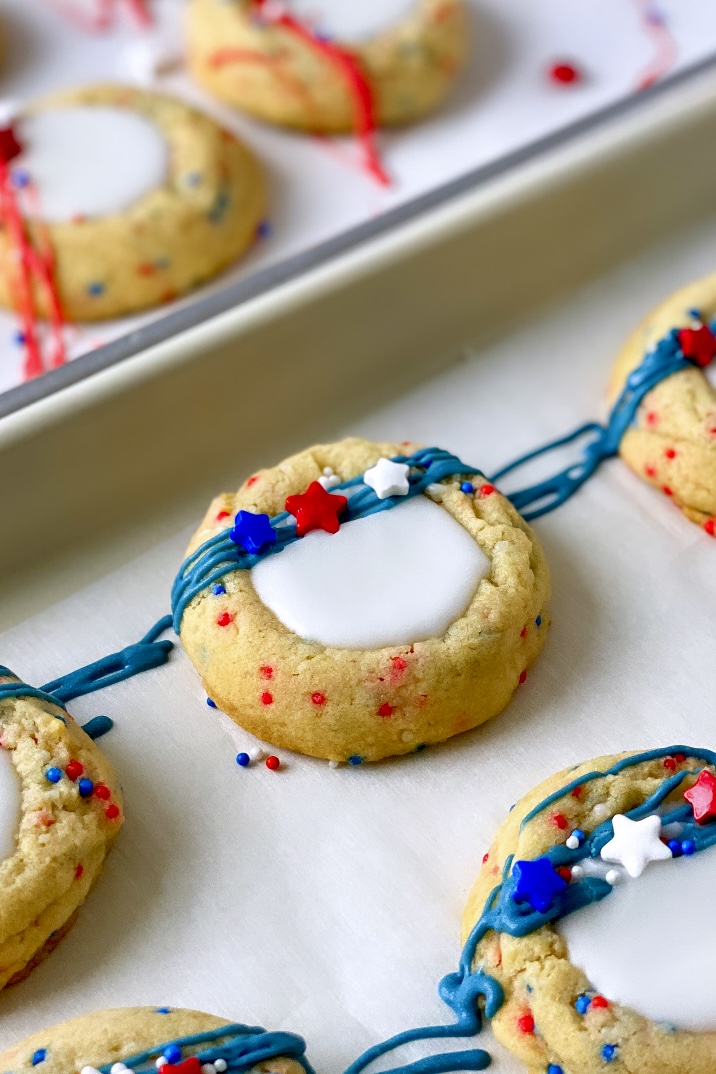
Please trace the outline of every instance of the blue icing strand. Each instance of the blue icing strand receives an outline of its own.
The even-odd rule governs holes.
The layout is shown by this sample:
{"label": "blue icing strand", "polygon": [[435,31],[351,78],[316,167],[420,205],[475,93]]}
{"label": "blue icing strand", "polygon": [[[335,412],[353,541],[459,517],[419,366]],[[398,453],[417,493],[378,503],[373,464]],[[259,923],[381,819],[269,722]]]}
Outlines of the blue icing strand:
{"label": "blue icing strand", "polygon": [[[259,551],[250,553],[239,547],[231,537],[231,530],[225,530],[211,538],[187,557],[179,571],[172,589],[173,626],[179,634],[184,612],[189,604],[200,594],[222,580],[231,572],[251,569],[262,559],[279,553],[285,548],[299,539],[294,517],[284,510],[269,521],[276,535],[276,542],[263,545]],[[423,493],[429,485],[457,475],[472,475],[481,473],[446,451],[436,448],[425,448],[408,457],[396,456],[392,461],[406,464],[420,472],[410,474],[408,495],[388,497],[381,500],[373,489],[364,483],[362,475],[332,487],[331,493],[349,493],[348,505],[341,518],[342,523],[353,521],[396,506],[408,499]]]}
{"label": "blue icing strand", "polygon": [[[621,441],[629,426],[635,422],[638,408],[646,395],[664,380],[675,374],[699,366],[695,361],[685,358],[678,338],[680,329],[672,329],[647,353],[639,367],[630,374],[605,426],[598,423],[586,423],[568,435],[523,455],[494,474],[490,479],[494,484],[527,463],[592,434],[592,438],[583,449],[581,458],[552,477],[513,493],[508,497],[528,522],[549,513],[568,500],[596,471],[603,461],[617,455]],[[716,330],[716,320],[710,327]]]}
{"label": "blue icing strand", "polygon": [[[465,1038],[478,1035],[483,1027],[479,1001],[484,1000],[484,1016],[490,1020],[503,1006],[504,993],[499,981],[481,968],[472,969],[479,944],[490,931],[523,937],[582,908],[602,900],[614,890],[606,881],[594,876],[586,876],[557,892],[548,907],[541,911],[515,898],[519,878],[513,871],[513,859],[512,855],[505,860],[501,882],[489,894],[479,919],[473,927],[462,951],[458,971],[443,978],[438,987],[439,996],[457,1017],[454,1025],[426,1027],[403,1032],[369,1049],[348,1067],[344,1074],[358,1074],[374,1061],[409,1043],[438,1038]],[[522,827],[571,791],[587,782],[617,774],[631,767],[678,753],[716,766],[716,753],[680,745],[646,752],[625,758],[604,772],[595,771],[578,778],[547,797],[530,811],[522,822]],[[485,1051],[458,1052],[428,1058],[390,1070],[387,1074],[446,1074],[457,1071],[486,1069],[491,1059]],[[598,826],[574,851],[562,844],[552,847],[544,856],[556,868],[599,855],[603,846],[613,837],[613,823],[611,819]],[[690,806],[679,805],[661,817],[663,826],[677,822],[684,824],[681,837],[693,841],[695,853],[716,845],[716,823],[705,827],[694,820]],[[625,814],[629,819],[638,820],[653,813],[691,772],[685,770],[667,778],[645,802]]]}
{"label": "blue icing strand", "polygon": [[[49,682],[39,689],[24,683],[7,667],[0,665],[0,677],[12,676],[13,682],[0,683],[0,701],[15,698],[29,698],[43,701],[57,707],[63,708],[68,701],[104,688],[166,663],[174,646],[170,640],[158,641],[159,635],[172,626],[171,616],[167,615],[158,621],[139,642]],[[107,733],[114,724],[107,716],[101,716],[89,721],[83,728],[89,736],[96,739]],[[55,713],[57,719],[66,722],[64,716]]]}
{"label": "blue icing strand", "polygon": [[[284,1032],[267,1032],[260,1027],[231,1024],[213,1031],[180,1038],[157,1045],[152,1049],[123,1060],[125,1065],[139,1074],[156,1074],[154,1059],[170,1048],[189,1048],[202,1064],[212,1063],[221,1058],[226,1062],[228,1074],[238,1074],[249,1070],[257,1064],[270,1059],[282,1057],[294,1059],[299,1062],[307,1074],[315,1074],[305,1055],[306,1047],[304,1040],[296,1035]],[[109,1074],[114,1061],[99,1068],[100,1074]],[[217,1045],[199,1051],[200,1045]]]}

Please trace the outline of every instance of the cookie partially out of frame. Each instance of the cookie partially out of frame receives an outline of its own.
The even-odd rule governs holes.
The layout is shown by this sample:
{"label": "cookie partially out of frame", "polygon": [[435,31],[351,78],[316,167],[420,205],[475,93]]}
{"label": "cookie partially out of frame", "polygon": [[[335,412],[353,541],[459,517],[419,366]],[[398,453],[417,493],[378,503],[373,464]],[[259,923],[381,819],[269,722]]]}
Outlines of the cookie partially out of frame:
{"label": "cookie partially out of frame", "polygon": [[[210,118],[178,99],[117,85],[98,85],[58,94],[32,104],[12,126],[24,153],[11,161],[11,177],[36,255],[32,268],[35,310],[45,317],[52,311],[52,296],[42,276],[40,255],[52,263],[51,273],[62,315],[70,321],[92,321],[118,316],[168,302],[214,276],[238,259],[254,240],[266,208],[265,184],[259,165],[244,145]],[[0,233],[0,305],[22,309],[22,279],[14,230],[6,225]]]}
{"label": "cookie partially out of frame", "polygon": [[[73,924],[78,911],[100,873],[105,858],[122,824],[122,800],[117,780],[107,759],[64,709],[23,686],[4,667],[0,670],[0,720],[0,988],[20,981],[53,950]],[[6,696],[16,688],[21,696]]]}
{"label": "cookie partially out of frame", "polygon": [[238,491],[216,497],[191,543],[174,591],[175,626],[211,700],[243,727],[269,743],[328,760],[357,764],[417,750],[482,724],[505,707],[543,645],[547,631],[548,567],[535,535],[508,502],[480,474],[445,451],[350,439],[313,447],[249,478]]}
{"label": "cookie partially out of frame", "polygon": [[465,957],[492,1005],[492,1028],[499,1039],[524,1062],[530,1074],[603,1074],[610,1070],[641,1074],[706,1074],[716,1069],[716,992],[712,986],[712,959],[716,937],[712,901],[716,875],[716,754],[706,750],[677,746],[643,753],[606,756],[575,766],[550,778],[517,803],[498,830],[469,899],[464,918]]}
{"label": "cookie partially out of frame", "polygon": [[[190,0],[187,28],[187,46],[190,69],[197,80],[214,96],[272,123],[308,131],[332,133],[350,132],[356,127],[356,102],[344,70],[310,41],[293,33],[290,29],[262,16],[261,5],[252,0]],[[320,19],[315,27],[319,37],[326,35],[354,58],[374,97],[377,124],[383,126],[402,124],[419,119],[440,105],[464,63],[468,33],[464,0],[417,0],[403,4],[397,21],[377,18],[374,33],[360,40],[343,40],[331,29],[330,4],[324,27],[321,4],[313,6]],[[288,3],[286,10],[292,15],[294,8]]]}
{"label": "cookie partially out of frame", "polygon": [[236,1024],[201,1012],[163,1007],[136,1007],[96,1012],[43,1030],[0,1054],[0,1071],[7,1074],[108,1074],[111,1068],[143,1074],[155,1074],[158,1060],[166,1066],[167,1074],[203,1074],[213,1070],[217,1074],[246,1074],[250,1071],[280,1074],[313,1074],[304,1056],[306,1046],[300,1038],[288,1033],[268,1033],[260,1028]]}
{"label": "cookie partially out of frame", "polygon": [[688,356],[699,363],[664,379],[646,395],[639,408],[635,422],[621,439],[620,455],[633,471],[672,500],[688,518],[716,535],[716,382],[713,377],[716,344],[711,325],[716,315],[716,274],[680,289],[649,315],[627,340],[615,364],[610,385],[610,402],[615,401],[630,374],[638,367],[649,350],[675,332],[685,342]]}

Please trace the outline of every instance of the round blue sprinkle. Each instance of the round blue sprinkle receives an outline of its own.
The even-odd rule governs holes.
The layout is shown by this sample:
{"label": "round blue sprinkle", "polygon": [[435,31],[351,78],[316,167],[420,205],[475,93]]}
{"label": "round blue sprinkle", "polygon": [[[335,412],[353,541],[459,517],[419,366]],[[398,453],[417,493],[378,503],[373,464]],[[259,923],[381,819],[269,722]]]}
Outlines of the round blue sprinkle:
{"label": "round blue sprinkle", "polygon": [[262,220],[259,224],[257,228],[257,236],[262,239],[268,238],[271,234],[272,228],[270,221],[266,220]]}
{"label": "round blue sprinkle", "polygon": [[105,289],[104,285],[100,282],[92,282],[87,287],[87,291],[91,296],[95,297],[101,295]]}
{"label": "round blue sprinkle", "polygon": [[474,486],[469,482],[463,482],[460,487],[461,491],[465,494],[470,495],[474,493]]}
{"label": "round blue sprinkle", "polygon": [[578,839],[581,845],[583,843],[586,837],[584,831],[579,829],[574,829],[571,834]]}
{"label": "round blue sprinkle", "polygon": [[211,591],[214,596],[225,595],[226,591],[224,586],[220,584],[215,584],[217,585],[212,586]]}
{"label": "round blue sprinkle", "polygon": [[576,1000],[574,1005],[578,1013],[582,1015],[586,1013],[589,1008],[591,1002],[590,997],[585,994],[581,994]]}
{"label": "round blue sprinkle", "polygon": [[45,1061],[47,1054],[46,1049],[42,1048],[35,1051],[31,1058],[31,1062],[34,1067],[40,1064]]}
{"label": "round blue sprinkle", "polygon": [[84,798],[91,796],[94,789],[94,784],[92,780],[85,778],[79,780],[77,785],[80,796]]}
{"label": "round blue sprinkle", "polygon": [[14,169],[11,174],[11,178],[13,185],[17,188],[23,188],[29,185],[31,181],[30,173],[23,169]]}
{"label": "round blue sprinkle", "polygon": [[186,175],[185,180],[188,185],[193,187],[199,185],[202,181],[202,175],[197,172],[191,172]]}
{"label": "round blue sprinkle", "polygon": [[206,702],[207,706],[208,706],[213,709],[217,709],[217,705],[216,704],[212,699],[207,697]]}
{"label": "round blue sprinkle", "polygon": [[25,344],[26,340],[25,333],[19,330],[14,333],[13,340],[17,346],[21,346]]}
{"label": "round blue sprinkle", "polygon": [[236,760],[238,765],[242,767],[248,767],[250,763],[250,758],[248,754],[244,752],[237,754]]}
{"label": "round blue sprinkle", "polygon": [[684,840],[681,844],[681,850],[684,855],[689,856],[694,854],[696,849],[695,843],[691,840]]}
{"label": "round blue sprinkle", "polygon": [[164,1050],[163,1055],[169,1064],[175,1064],[182,1060],[182,1050],[177,1044],[171,1043]]}
{"label": "round blue sprinkle", "polygon": [[166,1015],[171,1013],[171,1008],[165,1007],[160,1007],[155,1010],[155,1013],[162,1015]]}
{"label": "round blue sprinkle", "polygon": [[538,615],[535,621],[535,625],[539,628],[542,624],[542,616]]}
{"label": "round blue sprinkle", "polygon": [[358,755],[354,755],[348,758],[348,764],[354,766],[358,766],[362,764],[364,759]]}
{"label": "round blue sprinkle", "polygon": [[554,1064],[550,1064],[547,1069],[547,1074],[564,1074],[563,1070],[560,1065]]}
{"label": "round blue sprinkle", "polygon": [[701,311],[695,308],[689,309],[689,314],[693,317],[698,320],[702,320],[702,315]]}
{"label": "round blue sprinkle", "polygon": [[48,781],[56,785],[62,778],[63,773],[59,768],[55,767],[51,767],[46,770],[45,775]]}
{"label": "round blue sprinkle", "polygon": [[427,744],[425,743],[419,743],[415,748],[415,752],[418,753],[423,751],[427,749]]}
{"label": "round blue sprinkle", "polygon": [[673,839],[668,841],[668,848],[671,850],[673,857],[677,857],[681,856],[682,852],[681,842],[679,840]]}
{"label": "round blue sprinkle", "polygon": [[617,1057],[618,1046],[614,1044],[605,1044],[601,1050],[601,1055],[605,1061],[610,1062]]}

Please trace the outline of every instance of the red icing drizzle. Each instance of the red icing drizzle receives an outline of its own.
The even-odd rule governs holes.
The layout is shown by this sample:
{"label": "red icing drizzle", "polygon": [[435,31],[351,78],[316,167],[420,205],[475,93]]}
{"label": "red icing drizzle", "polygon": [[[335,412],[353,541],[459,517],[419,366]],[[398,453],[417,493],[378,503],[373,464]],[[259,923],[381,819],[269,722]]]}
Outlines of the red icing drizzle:
{"label": "red icing drizzle", "polygon": [[[276,14],[267,12],[265,0],[253,0],[255,7],[266,21],[281,27],[325,58],[333,65],[343,80],[353,101],[355,134],[363,149],[364,166],[369,175],[384,187],[390,185],[390,179],[382,164],[375,140],[377,126],[375,100],[372,88],[356,56],[334,43],[317,37],[311,28],[284,11]],[[208,61],[213,65],[219,65],[225,62],[272,62],[270,58],[248,50],[234,49],[223,49],[214,53]]]}

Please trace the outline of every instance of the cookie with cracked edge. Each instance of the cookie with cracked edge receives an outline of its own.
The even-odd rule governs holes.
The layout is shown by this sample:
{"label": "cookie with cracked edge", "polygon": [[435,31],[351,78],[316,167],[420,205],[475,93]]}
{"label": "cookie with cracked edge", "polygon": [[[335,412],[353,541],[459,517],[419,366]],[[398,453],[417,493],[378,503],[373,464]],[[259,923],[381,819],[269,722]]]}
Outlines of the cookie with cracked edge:
{"label": "cookie with cracked edge", "polygon": [[[122,799],[118,781],[108,760],[62,707],[32,696],[0,698],[0,936],[0,988],[20,982],[50,953],[69,931],[102,866],[123,822]],[[0,669],[0,684],[13,685],[17,680],[6,669]]]}
{"label": "cookie with cracked edge", "polygon": [[463,938],[472,957],[471,970],[503,991],[491,1024],[496,1037],[523,1062],[531,1074],[601,1074],[610,1069],[638,1074],[705,1074],[716,1069],[716,1002],[710,978],[714,934],[709,904],[716,876],[716,754],[677,745],[640,754],[616,754],[585,762],[550,777],[516,804],[500,826],[469,897],[463,920]]}
{"label": "cookie with cracked edge", "polygon": [[[246,729],[268,743],[325,759],[354,764],[412,752],[475,727],[502,711],[542,648],[550,621],[546,609],[550,587],[548,566],[536,536],[503,496],[463,462],[439,450],[430,470],[433,449],[348,438],[338,443],[315,446],[251,476],[237,491],[216,497],[190,543],[174,596],[175,625],[211,701]],[[329,498],[346,494],[346,516],[330,509],[336,533],[317,528],[282,548],[280,543],[266,546],[257,557],[246,556],[236,524],[244,512],[261,540],[272,536],[269,520],[283,513],[277,532],[297,519],[284,508],[301,512],[302,497],[317,486]],[[403,490],[389,482],[406,472]]]}
{"label": "cookie with cracked edge", "polygon": [[[706,368],[693,367],[679,372],[662,381],[647,394],[639,407],[635,421],[622,438],[619,451],[622,458],[637,475],[670,498],[690,520],[716,533],[716,378],[714,361]],[[688,328],[693,323],[692,310],[697,310],[706,325],[716,317],[716,275],[711,275],[679,290],[660,305],[637,327],[624,344],[613,369],[609,391],[610,404],[615,402],[629,375],[642,361],[649,349],[675,329]]]}
{"label": "cookie with cracked edge", "polygon": [[[268,122],[307,131],[331,133],[350,133],[356,125],[355,100],[343,71],[309,42],[296,36],[283,26],[261,20],[259,5],[250,0],[192,0],[188,10],[187,33],[188,62],[193,76],[213,95]],[[379,126],[401,125],[417,120],[440,106],[465,62],[468,34],[465,0],[416,0],[405,17],[363,40],[338,42],[357,62],[375,98],[376,120]]]}

